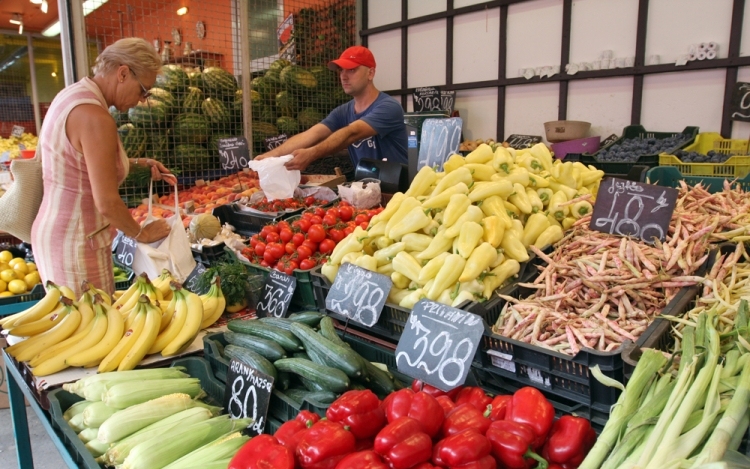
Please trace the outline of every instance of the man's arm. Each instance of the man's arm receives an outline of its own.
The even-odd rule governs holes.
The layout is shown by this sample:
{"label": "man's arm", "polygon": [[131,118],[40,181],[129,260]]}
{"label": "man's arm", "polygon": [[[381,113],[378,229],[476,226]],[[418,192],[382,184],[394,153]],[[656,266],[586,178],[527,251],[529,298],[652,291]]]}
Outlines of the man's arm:
{"label": "man's arm", "polygon": [[331,134],[324,140],[316,145],[309,148],[301,148],[292,152],[294,158],[285,165],[288,170],[303,170],[311,163],[321,158],[337,152],[346,148],[351,144],[368,137],[377,136],[377,132],[368,124],[361,119],[355,121]]}
{"label": "man's arm", "polygon": [[272,157],[281,156],[290,154],[294,151],[303,148],[308,148],[319,143],[331,135],[331,130],[326,126],[322,124],[316,124],[308,130],[293,136],[277,148],[255,157],[254,160],[261,160],[265,158]]}

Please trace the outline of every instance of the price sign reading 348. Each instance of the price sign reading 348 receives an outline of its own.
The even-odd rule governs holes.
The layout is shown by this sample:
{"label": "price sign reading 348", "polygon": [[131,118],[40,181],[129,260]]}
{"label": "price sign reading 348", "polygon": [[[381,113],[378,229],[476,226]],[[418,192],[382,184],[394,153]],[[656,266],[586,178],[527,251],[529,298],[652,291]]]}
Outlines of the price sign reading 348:
{"label": "price sign reading 348", "polygon": [[263,292],[263,296],[256,306],[256,313],[260,318],[265,317],[272,317],[281,318],[286,317],[291,300],[296,287],[296,278],[274,270],[270,270],[269,275],[266,279]]}
{"label": "price sign reading 348", "polygon": [[444,391],[448,391],[464,383],[485,328],[482,318],[477,315],[428,300],[422,299],[414,306],[396,349],[396,362],[399,371],[411,377],[422,381]]}
{"label": "price sign reading 348", "polygon": [[392,282],[390,278],[384,275],[372,272],[349,263],[345,263],[340,268],[333,284],[326,298],[326,308],[334,312],[366,326],[371,327],[377,323],[388,295],[392,286]]}

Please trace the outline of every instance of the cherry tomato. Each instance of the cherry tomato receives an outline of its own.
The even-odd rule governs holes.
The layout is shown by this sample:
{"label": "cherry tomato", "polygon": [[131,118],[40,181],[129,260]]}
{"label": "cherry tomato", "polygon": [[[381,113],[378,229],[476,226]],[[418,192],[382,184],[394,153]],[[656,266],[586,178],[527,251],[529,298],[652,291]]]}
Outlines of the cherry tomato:
{"label": "cherry tomato", "polygon": [[278,259],[282,257],[283,256],[285,252],[284,248],[281,244],[277,243],[269,243],[266,248],[266,252],[270,251],[274,259]]}
{"label": "cherry tomato", "polygon": [[305,242],[301,245],[306,247],[310,250],[311,254],[317,252],[318,246],[318,244],[306,238]]}
{"label": "cherry tomato", "polygon": [[295,246],[301,246],[305,239],[305,235],[302,233],[295,233],[292,238],[292,241]]}
{"label": "cherry tomato", "polygon": [[364,222],[369,222],[369,219],[366,214],[361,213],[357,215],[354,220],[357,225],[361,225]]}
{"label": "cherry tomato", "polygon": [[265,239],[267,235],[271,232],[270,226],[269,225],[265,225],[261,230],[259,234],[259,237]]}
{"label": "cherry tomato", "polygon": [[298,259],[303,260],[308,259],[312,254],[312,252],[309,248],[309,247],[303,244],[303,245],[298,247],[297,250]]}
{"label": "cherry tomato", "polygon": [[354,231],[354,227],[350,226],[347,226],[343,231],[344,235],[347,236],[353,232]]}
{"label": "cherry tomato", "polygon": [[326,215],[330,215],[334,217],[335,218],[339,218],[340,216],[340,214],[339,209],[338,209],[334,207],[327,210]]}
{"label": "cherry tomato", "polygon": [[283,271],[288,275],[293,275],[294,271],[295,270],[299,268],[299,264],[295,261],[291,259],[288,263],[287,268]]}
{"label": "cherry tomato", "polygon": [[323,217],[322,222],[324,224],[328,226],[332,226],[336,224],[337,222],[337,218],[332,216],[328,214]]}
{"label": "cherry tomato", "polygon": [[314,196],[309,196],[304,199],[304,203],[308,206],[311,206],[315,204],[316,200]]}
{"label": "cherry tomato", "polygon": [[284,262],[280,260],[276,263],[274,269],[279,271],[281,272],[284,272],[285,268]]}
{"label": "cherry tomato", "polygon": [[364,230],[368,229],[369,221],[364,221],[366,222],[362,222],[359,226]]}
{"label": "cherry tomato", "polygon": [[350,206],[340,206],[339,209],[339,214],[342,221],[348,222],[353,216],[354,211],[352,207]]}
{"label": "cherry tomato", "polygon": [[[332,239],[325,239],[320,242],[320,243],[318,248],[320,253],[327,254],[333,253],[332,252],[336,245],[336,241]],[[339,231],[340,233],[340,230],[336,230]]]}
{"label": "cherry tomato", "polygon": [[345,200],[341,200],[338,205],[339,205],[339,208],[344,207],[348,207],[351,205]]}
{"label": "cherry tomato", "polygon": [[334,243],[337,243],[341,241],[345,236],[342,230],[337,228],[331,228],[328,233],[328,235]]}
{"label": "cherry tomato", "polygon": [[317,224],[313,224],[308,231],[308,239],[315,243],[319,243],[326,238],[326,234],[325,229],[323,225]]}
{"label": "cherry tomato", "polygon": [[309,219],[312,225],[313,224],[321,224],[322,222],[322,217],[315,215],[314,215]]}
{"label": "cherry tomato", "polygon": [[280,230],[279,235],[280,239],[285,243],[287,243],[291,240],[293,236],[293,232],[288,228],[283,228],[285,229]]}
{"label": "cherry tomato", "polygon": [[301,215],[301,219],[305,219],[309,220],[313,215],[314,217],[314,213],[310,212],[305,212]]}
{"label": "cherry tomato", "polygon": [[285,251],[288,254],[293,254],[296,250],[296,245],[292,242],[288,242],[284,245]]}
{"label": "cherry tomato", "polygon": [[313,268],[316,266],[316,262],[313,260],[308,258],[308,259],[302,259],[299,265],[299,268],[303,270],[308,270]]}
{"label": "cherry tomato", "polygon": [[278,234],[279,233],[279,229],[277,225],[267,225],[263,228],[266,229],[270,232]]}
{"label": "cherry tomato", "polygon": [[256,235],[255,235],[250,238],[250,247],[254,249],[256,245],[260,242],[259,237]]}
{"label": "cherry tomato", "polygon": [[314,215],[321,217],[324,217],[326,214],[326,210],[321,207],[315,207],[313,211]]}
{"label": "cherry tomato", "polygon": [[255,245],[254,250],[255,254],[259,256],[263,256],[265,252],[266,248],[266,243],[259,241]]}
{"label": "cherry tomato", "polygon": [[278,233],[274,232],[269,232],[266,237],[266,241],[269,243],[276,243],[280,240],[280,236]]}

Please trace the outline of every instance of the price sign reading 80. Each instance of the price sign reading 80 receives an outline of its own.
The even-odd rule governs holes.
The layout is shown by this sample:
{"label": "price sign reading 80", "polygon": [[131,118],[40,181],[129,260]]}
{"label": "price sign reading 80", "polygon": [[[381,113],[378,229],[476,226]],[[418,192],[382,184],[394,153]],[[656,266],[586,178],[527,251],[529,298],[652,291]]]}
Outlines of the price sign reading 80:
{"label": "price sign reading 80", "polygon": [[390,278],[384,275],[372,272],[345,262],[340,269],[326,299],[326,308],[359,323],[369,327],[375,325],[378,321],[388,294],[392,286],[392,282]]}
{"label": "price sign reading 80", "polygon": [[265,282],[263,296],[256,306],[256,312],[259,317],[271,317],[284,318],[287,312],[296,287],[296,278],[274,270],[271,270]]}
{"label": "price sign reading 80", "polygon": [[224,402],[227,412],[231,419],[252,418],[253,422],[249,429],[256,434],[260,435],[264,431],[265,420],[274,382],[273,378],[258,371],[232,358],[227,374],[227,386],[225,390]]}
{"label": "price sign reading 80", "polygon": [[462,384],[466,379],[471,362],[475,354],[484,331],[484,321],[477,315],[427,300],[422,300],[414,306],[396,350],[396,362],[399,371],[445,391]]}

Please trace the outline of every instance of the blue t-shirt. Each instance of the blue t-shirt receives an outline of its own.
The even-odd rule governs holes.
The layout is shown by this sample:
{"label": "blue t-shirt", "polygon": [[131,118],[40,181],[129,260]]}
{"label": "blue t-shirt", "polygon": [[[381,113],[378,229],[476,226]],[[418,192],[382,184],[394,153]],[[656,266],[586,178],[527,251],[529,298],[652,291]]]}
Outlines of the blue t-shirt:
{"label": "blue t-shirt", "polygon": [[354,99],[335,108],[321,123],[334,132],[360,119],[367,123],[378,133],[374,136],[369,137],[349,145],[348,150],[352,162],[355,168],[362,158],[368,158],[380,160],[385,159],[389,161],[407,164],[407,136],[405,127],[403,111],[398,101],[381,91],[375,101],[362,113],[356,114],[354,108]]}

